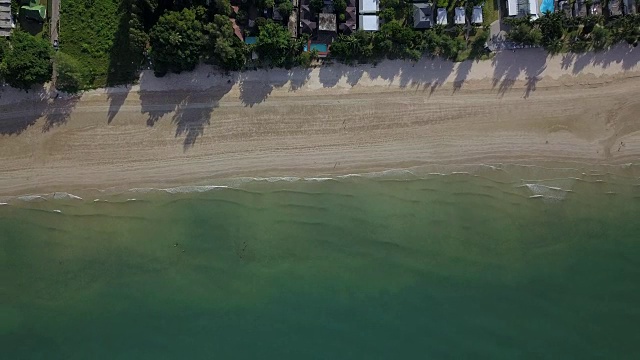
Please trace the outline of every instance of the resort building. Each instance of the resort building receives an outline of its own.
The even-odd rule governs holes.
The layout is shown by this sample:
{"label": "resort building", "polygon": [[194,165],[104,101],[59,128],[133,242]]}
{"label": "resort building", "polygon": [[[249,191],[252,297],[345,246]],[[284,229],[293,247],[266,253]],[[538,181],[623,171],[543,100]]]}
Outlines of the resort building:
{"label": "resort building", "polygon": [[344,34],[348,35],[352,33],[356,30],[357,18],[357,13],[356,0],[348,0],[347,5],[345,12],[345,22],[339,25],[339,30]]}
{"label": "resort building", "polygon": [[45,6],[40,4],[39,0],[31,0],[28,5],[24,5],[20,7],[20,16],[37,22],[42,23],[47,19],[47,10]]}
{"label": "resort building", "polygon": [[429,3],[414,3],[413,8],[414,28],[419,29],[427,29],[433,27],[433,5]]}
{"label": "resort building", "polygon": [[457,7],[455,8],[454,17],[454,23],[460,25],[464,25],[466,21],[465,20],[465,11],[464,7]]}
{"label": "resort building", "polygon": [[322,13],[320,14],[319,15],[319,25],[318,29],[321,31],[331,32],[335,32],[337,31],[337,27],[336,16],[334,13]]}
{"label": "resort building", "polygon": [[507,0],[507,16],[511,17],[518,16],[523,16],[530,15],[533,20],[537,19],[539,14],[538,5],[538,0]]}
{"label": "resort building", "polygon": [[574,11],[575,17],[583,17],[587,16],[587,7],[586,0],[576,0],[574,6]]}
{"label": "resort building", "polygon": [[519,15],[518,14],[518,5],[517,0],[507,0],[507,16],[511,17]]}
{"label": "resort building", "polygon": [[602,15],[602,6],[600,0],[594,0],[591,5],[590,10],[590,15]]}
{"label": "resort building", "polygon": [[482,6],[474,6],[473,8],[472,17],[472,21],[471,21],[473,24],[480,25],[483,23],[483,19]]}
{"label": "resort building", "polygon": [[359,19],[359,29],[366,31],[379,31],[379,18],[377,14],[379,10],[379,0],[359,0]]}
{"label": "resort building", "polygon": [[369,31],[378,31],[379,29],[379,19],[377,15],[360,15],[359,18],[359,28],[360,30]]}
{"label": "resort building", "polygon": [[377,0],[360,0],[359,3],[359,14],[376,14],[379,10],[379,1]]}
{"label": "resort building", "polygon": [[608,3],[608,7],[610,16],[618,16],[622,15],[621,5],[620,4],[620,0],[609,0]]}
{"label": "resort building", "polygon": [[572,18],[573,16],[571,5],[569,2],[570,1],[560,1],[559,4],[558,11],[560,11],[564,12],[565,16],[568,18]]}
{"label": "resort building", "polygon": [[636,2],[635,0],[624,0],[624,14],[635,14],[637,13]]}
{"label": "resort building", "polygon": [[536,0],[529,0],[529,15],[530,15],[532,20],[534,20],[538,18],[539,16],[539,10],[538,1]]}
{"label": "resort building", "polygon": [[11,11],[11,0],[0,0],[0,37],[6,37],[10,36],[11,30],[15,27],[12,16]]}
{"label": "resort building", "polygon": [[438,8],[437,13],[437,18],[436,23],[439,25],[447,25],[448,21],[447,16],[447,12],[446,8]]}
{"label": "resort building", "polygon": [[313,21],[313,17],[312,13],[310,9],[310,0],[300,0],[299,17],[299,34],[313,34],[313,33],[317,27],[317,22]]}

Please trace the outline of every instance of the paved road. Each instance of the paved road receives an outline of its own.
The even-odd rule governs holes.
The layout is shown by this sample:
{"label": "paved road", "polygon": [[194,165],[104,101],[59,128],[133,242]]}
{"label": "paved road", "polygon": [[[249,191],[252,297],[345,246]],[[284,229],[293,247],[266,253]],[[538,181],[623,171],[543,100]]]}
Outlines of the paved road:
{"label": "paved road", "polygon": [[51,0],[52,4],[50,18],[50,39],[53,44],[54,39],[58,39],[59,20],[60,8],[60,0]]}
{"label": "paved road", "polygon": [[[60,0],[51,0],[52,2],[50,17],[50,40],[53,45],[54,40],[58,39],[60,8]],[[54,62],[52,78],[52,83],[55,84],[57,75],[56,67]]]}

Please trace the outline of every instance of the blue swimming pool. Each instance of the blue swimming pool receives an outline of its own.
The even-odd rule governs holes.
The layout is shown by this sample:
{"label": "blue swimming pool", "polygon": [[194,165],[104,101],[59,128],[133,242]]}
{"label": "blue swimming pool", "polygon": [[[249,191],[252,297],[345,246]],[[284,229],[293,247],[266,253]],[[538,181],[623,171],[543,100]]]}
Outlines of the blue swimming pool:
{"label": "blue swimming pool", "polygon": [[[315,49],[316,50],[320,53],[325,53],[328,51],[328,47],[327,44],[319,43],[311,43],[310,45],[310,49],[313,50]],[[304,45],[304,51],[309,51],[307,45]]]}
{"label": "blue swimming pool", "polygon": [[541,3],[540,10],[541,14],[545,14],[548,10],[548,12],[553,12],[554,10],[554,0],[542,0],[542,5]]}

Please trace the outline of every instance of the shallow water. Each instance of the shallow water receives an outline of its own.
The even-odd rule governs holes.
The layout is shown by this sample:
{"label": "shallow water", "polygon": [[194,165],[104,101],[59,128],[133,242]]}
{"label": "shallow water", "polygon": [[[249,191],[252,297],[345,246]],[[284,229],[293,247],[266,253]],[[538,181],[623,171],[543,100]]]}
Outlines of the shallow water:
{"label": "shallow water", "polygon": [[370,178],[357,176],[300,181],[235,181],[230,188],[190,188],[105,195],[80,200],[61,196],[11,200],[0,208],[0,346],[6,359],[254,359],[313,358],[321,359],[458,358],[638,358],[640,311],[640,180],[636,166],[609,172],[607,168],[594,170],[480,167],[467,173],[434,174],[398,171]]}

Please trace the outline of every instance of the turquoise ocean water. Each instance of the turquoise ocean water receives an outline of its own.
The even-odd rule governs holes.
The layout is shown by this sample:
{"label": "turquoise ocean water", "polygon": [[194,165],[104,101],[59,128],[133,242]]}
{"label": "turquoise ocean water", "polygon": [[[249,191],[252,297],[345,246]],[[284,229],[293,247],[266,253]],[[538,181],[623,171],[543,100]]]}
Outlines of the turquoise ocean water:
{"label": "turquoise ocean water", "polygon": [[2,359],[557,359],[640,359],[640,171],[637,166],[589,169],[549,169],[513,166],[472,168],[466,173],[430,174],[430,170],[320,179],[234,181],[225,188],[178,188],[165,191],[137,190],[118,194],[82,193],[82,201],[60,195],[6,200],[0,210],[0,346]]}

